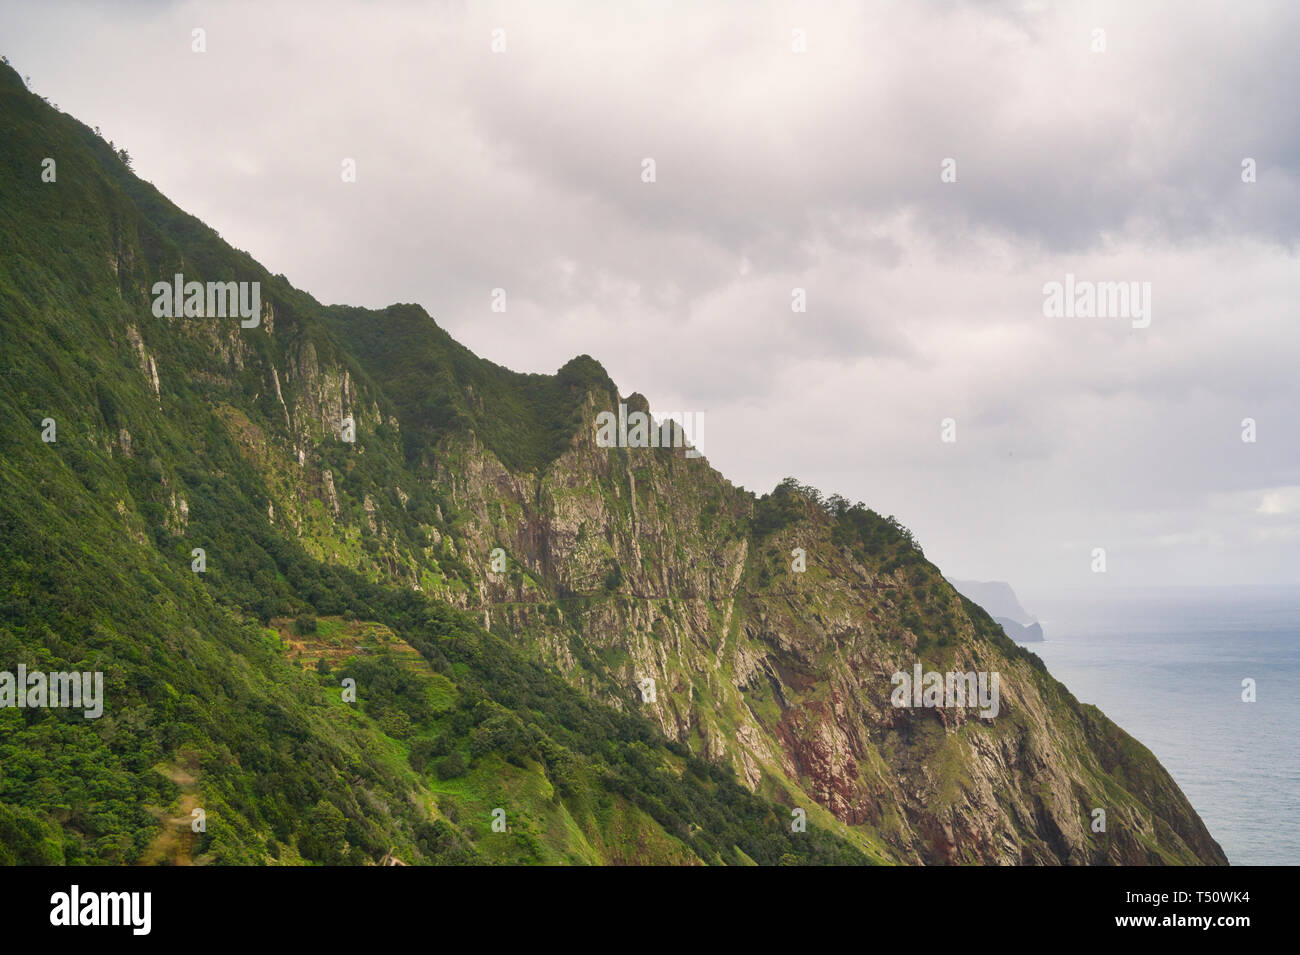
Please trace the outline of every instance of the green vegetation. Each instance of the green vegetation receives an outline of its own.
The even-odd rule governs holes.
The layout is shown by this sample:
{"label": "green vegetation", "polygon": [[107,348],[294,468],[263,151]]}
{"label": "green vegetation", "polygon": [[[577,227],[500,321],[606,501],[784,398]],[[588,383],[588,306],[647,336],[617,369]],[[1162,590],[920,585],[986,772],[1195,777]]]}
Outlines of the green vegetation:
{"label": "green vegetation", "polygon": [[403,424],[403,442],[408,461],[431,461],[440,441],[449,434],[471,431],[512,471],[539,471],[565,451],[574,432],[592,422],[580,420],[581,403],[592,389],[608,395],[610,409],[617,406],[617,390],[602,367],[586,354],[570,360],[554,375],[518,374],[476,356],[456,342],[417,305],[394,305],[380,312],[336,306],[325,311],[331,326],[367,368],[383,376],[385,394],[393,401]]}
{"label": "green vegetation", "polygon": [[[433,565],[438,587],[473,586],[476,578],[450,545],[454,504],[407,466],[429,456],[448,429],[471,428],[513,468],[538,469],[562,450],[588,389],[613,387],[594,360],[579,357],[552,376],[518,376],[473,357],[412,306],[362,317],[317,305],[132,176],[127,155],[29,93],[12,70],[0,66],[0,205],[4,210],[0,302],[7,319],[0,401],[0,658],[4,668],[103,671],[106,713],[97,721],[64,709],[0,709],[0,863],[125,864],[157,856],[166,816],[196,799],[209,823],[189,851],[198,862],[360,864],[393,852],[405,861],[445,864],[534,861],[862,862],[857,850],[823,829],[794,837],[781,810],[739,786],[729,768],[681,763],[686,752],[645,719],[594,701],[464,615],[377,570]],[[304,473],[333,475],[342,520],[310,507],[287,511],[300,464],[275,449],[291,435],[269,369],[315,362],[343,369],[368,389],[368,373],[334,342],[342,321],[362,359],[392,360],[378,422],[351,446],[320,440]],[[148,305],[152,281],[182,269],[187,279],[260,280],[275,328],[213,335],[202,323],[154,318]],[[299,406],[310,400],[311,382],[285,374],[277,386]],[[514,820],[505,834],[490,830],[488,811],[498,805]],[[390,532],[354,540],[345,528],[370,520]],[[57,184],[39,180],[45,155],[58,158]],[[46,417],[57,421],[57,440],[40,440]],[[195,547],[205,551],[205,571],[191,569]],[[344,702],[347,681],[356,681],[356,703]]]}
{"label": "green vegetation", "polygon": [[[598,363],[582,355],[552,375],[519,375],[471,355],[414,304],[374,311],[318,304],[134,176],[126,152],[43,102],[0,66],[0,417],[0,668],[103,672],[106,709],[99,720],[62,708],[0,708],[0,863],[366,864],[392,856],[414,864],[575,863],[789,864],[925,861],[1178,861],[1216,860],[1217,847],[1152,755],[1058,685],[981,610],[955,593],[899,521],[788,479],[759,499],[727,483],[703,461],[666,449],[594,450],[582,440],[593,411],[614,409],[618,392]],[[890,671],[913,662],[997,669],[1014,689],[996,727],[887,710]],[[189,281],[260,281],[263,324],[247,330],[227,318],[157,318],[150,309],[152,284],[182,271]],[[1103,799],[1134,826],[1085,842],[1083,808]],[[197,806],[208,814],[204,834],[180,825]],[[505,574],[487,573],[492,547],[510,555]],[[644,675],[659,681],[653,706],[634,687]],[[791,573],[792,547],[807,548],[807,572]],[[808,831],[791,832],[791,809],[807,811]],[[43,158],[57,159],[57,182],[42,181]],[[355,441],[341,439],[342,417],[356,423]]]}

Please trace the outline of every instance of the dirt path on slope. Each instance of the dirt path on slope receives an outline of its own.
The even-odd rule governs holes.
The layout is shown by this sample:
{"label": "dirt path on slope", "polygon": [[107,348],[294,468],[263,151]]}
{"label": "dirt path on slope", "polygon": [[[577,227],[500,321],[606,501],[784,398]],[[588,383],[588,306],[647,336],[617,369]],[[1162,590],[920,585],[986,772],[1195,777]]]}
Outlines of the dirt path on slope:
{"label": "dirt path on slope", "polygon": [[192,831],[193,811],[200,804],[196,777],[179,766],[172,764],[161,764],[154,769],[164,775],[182,790],[178,798],[179,814],[171,817],[166,810],[152,809],[162,828],[141,856],[140,865],[155,865],[166,864],[184,866],[194,865],[194,852],[198,842],[199,834]]}

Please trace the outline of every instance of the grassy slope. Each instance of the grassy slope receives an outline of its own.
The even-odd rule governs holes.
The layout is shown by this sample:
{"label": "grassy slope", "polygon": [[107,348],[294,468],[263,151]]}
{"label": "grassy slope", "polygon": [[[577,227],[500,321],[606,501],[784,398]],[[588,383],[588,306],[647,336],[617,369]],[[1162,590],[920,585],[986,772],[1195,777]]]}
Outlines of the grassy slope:
{"label": "grassy slope", "polygon": [[[376,564],[357,557],[358,574],[319,560],[333,530],[310,525],[303,540],[263,518],[276,493],[249,458],[249,433],[275,434],[283,416],[267,379],[309,341],[323,364],[347,368],[365,390],[366,374],[334,343],[320,305],[263,269],[131,175],[94,132],[40,103],[8,68],[0,68],[0,305],[7,330],[0,379],[0,502],[0,660],[8,667],[105,671],[106,716],[93,722],[60,710],[0,710],[0,862],[123,863],[142,859],[195,788],[208,828],[186,852],[216,863],[376,860],[387,851],[414,862],[641,861],[861,861],[853,849],[820,830],[794,839],[782,811],[739,788],[727,772],[691,760],[642,720],[594,703],[448,607],[377,581]],[[233,341],[229,329],[152,317],[147,292],[153,281],[183,270],[187,279],[258,280],[275,311],[275,337],[258,329]],[[327,673],[301,667],[266,622],[307,611],[381,623],[420,653],[425,665],[411,669],[402,653],[357,654]],[[412,489],[414,514],[441,508],[438,498],[417,492],[398,436],[378,430],[355,451],[323,445],[312,452],[341,475],[342,528],[368,494],[393,524],[403,507],[391,490],[401,482]],[[530,400],[474,420],[490,435],[564,396],[540,379],[524,386]],[[161,394],[154,395],[129,328],[160,368]],[[513,459],[524,465],[552,454],[553,434]],[[188,567],[192,546],[206,547],[210,568],[201,576]],[[343,703],[338,682],[349,674],[358,681],[358,704]],[[486,808],[506,808],[509,830],[493,833]],[[440,780],[436,768],[455,751],[466,767]],[[45,155],[58,159],[56,184],[38,178]],[[57,442],[39,439],[44,418],[57,421]],[[393,545],[412,560],[423,541]],[[586,382],[596,371],[581,361],[571,371]]]}

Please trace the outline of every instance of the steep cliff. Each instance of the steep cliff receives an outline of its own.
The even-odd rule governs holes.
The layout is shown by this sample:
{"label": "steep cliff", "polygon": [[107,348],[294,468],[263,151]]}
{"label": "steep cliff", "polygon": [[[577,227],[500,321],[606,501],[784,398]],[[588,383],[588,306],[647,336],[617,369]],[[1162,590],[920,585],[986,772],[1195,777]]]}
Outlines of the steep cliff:
{"label": "steep cliff", "polygon": [[[984,612],[956,592],[896,522],[789,481],[762,499],[741,491],[683,449],[598,447],[596,416],[625,402],[630,411],[647,408],[639,395],[624,399],[594,370],[587,384],[569,387],[578,425],[563,450],[509,469],[467,421],[466,434],[444,436],[429,464],[433,482],[453,498],[475,585],[464,599],[486,623],[600,698],[651,714],[666,735],[708,758],[730,762],[751,788],[787,804],[813,799],[891,860],[926,862],[1098,862],[1223,861],[1221,853],[1179,791],[1146,750],[1051,678],[1037,658],[1015,646]],[[373,375],[401,360],[412,383],[429,379],[440,365],[443,345],[419,343],[431,319],[413,310],[337,317],[336,327]],[[923,670],[999,673],[1002,705],[996,718],[980,719],[973,708],[899,708],[891,705],[892,674]],[[462,401],[477,393],[486,413],[515,399],[508,379],[485,388],[464,371]],[[424,391],[393,384],[400,418],[412,421]],[[500,546],[508,557],[506,573],[490,573],[489,553]],[[656,682],[655,700],[643,700],[636,688],[647,676]],[[1091,831],[1096,808],[1106,812],[1106,832]],[[804,551],[804,570],[793,570],[795,548]]]}
{"label": "steep cliff", "polygon": [[[91,725],[55,712],[0,710],[0,830],[20,861],[130,861],[151,857],[167,808],[196,797],[212,809],[213,829],[189,853],[200,861],[367,861],[392,850],[415,861],[1065,863],[1225,863],[1224,855],[1156,758],[1092,707],[1083,705],[946,581],[899,522],[789,481],[761,498],[733,486],[686,447],[600,447],[595,423],[600,412],[650,410],[641,396],[622,397],[595,359],[579,356],[552,376],[516,374],[468,353],[413,304],[378,311],[322,306],[167,202],[90,130],[43,104],[0,67],[4,347],[3,603],[0,660],[108,670],[109,716]],[[187,281],[260,283],[259,321],[158,315],[152,288],[180,272]],[[998,706],[896,706],[894,674],[921,671],[997,674]],[[359,702],[339,698],[340,679],[357,680]],[[42,180],[43,159],[57,160],[57,180]],[[57,422],[57,441],[41,439],[45,420]],[[80,766],[91,783],[69,794]]]}

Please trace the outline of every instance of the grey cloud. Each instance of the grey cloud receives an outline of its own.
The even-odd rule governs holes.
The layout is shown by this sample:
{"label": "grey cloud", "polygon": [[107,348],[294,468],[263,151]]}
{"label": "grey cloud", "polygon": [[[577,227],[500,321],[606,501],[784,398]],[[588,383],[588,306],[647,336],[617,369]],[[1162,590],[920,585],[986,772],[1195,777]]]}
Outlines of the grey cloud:
{"label": "grey cloud", "polygon": [[[1300,217],[1300,144],[1292,99],[1300,83],[1300,10],[1288,3],[1004,3],[765,4],[412,4],[222,5],[0,4],[2,51],[60,106],[130,148],[138,172],[233,242],[323,301],[373,306],[415,300],[479,355],[523,371],[552,371],[584,351],[600,360],[625,392],[642,391],[657,409],[708,410],[705,450],[716,468],[759,493],[788,473],[901,517],[949,574],[1035,585],[1078,580],[1091,540],[1117,549],[1116,571],[1148,582],[1293,581],[1300,543],[1283,489],[1299,484],[1295,241]],[[1071,272],[1089,280],[1150,280],[1156,292],[1153,324],[1043,318],[1041,285]],[[208,29],[208,54],[189,52],[190,28]],[[957,418],[958,444],[939,443],[939,420]],[[1257,417],[1260,441],[1243,445],[1238,422]],[[1107,53],[1087,52],[1093,26],[1107,29]],[[808,314],[789,311],[793,286],[808,289]],[[492,288],[508,289],[508,313],[489,312]],[[958,183],[939,182],[940,160],[957,159]],[[358,160],[358,183],[339,182],[342,158]],[[490,30],[507,29],[508,53],[490,53]],[[1258,183],[1240,182],[1244,156],[1258,160]],[[792,28],[807,30],[808,53],[790,53]],[[659,164],[653,186],[639,181],[644,156]]]}

